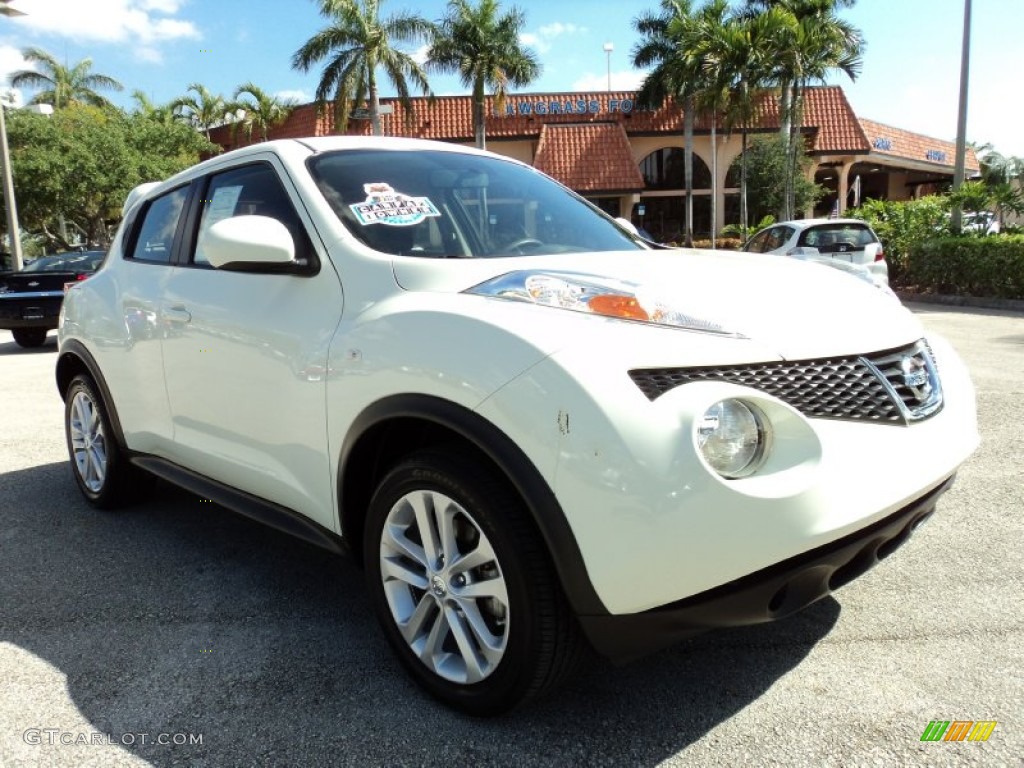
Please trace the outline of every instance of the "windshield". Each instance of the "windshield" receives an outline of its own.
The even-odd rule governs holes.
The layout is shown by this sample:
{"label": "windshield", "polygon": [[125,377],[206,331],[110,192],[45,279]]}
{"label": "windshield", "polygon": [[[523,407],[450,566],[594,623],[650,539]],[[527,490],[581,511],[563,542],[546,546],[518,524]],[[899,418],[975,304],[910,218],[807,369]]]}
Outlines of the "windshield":
{"label": "windshield", "polygon": [[495,257],[582,252],[645,249],[639,240],[584,200],[535,170],[498,158],[442,151],[349,150],[323,154],[310,159],[310,170],[322,193],[345,225],[358,239],[375,249],[389,254],[425,257]]}
{"label": "windshield", "polygon": [[92,271],[97,269],[104,256],[104,252],[72,252],[64,254],[60,254],[52,256],[42,257],[25,266],[23,271],[28,272],[73,271]]}

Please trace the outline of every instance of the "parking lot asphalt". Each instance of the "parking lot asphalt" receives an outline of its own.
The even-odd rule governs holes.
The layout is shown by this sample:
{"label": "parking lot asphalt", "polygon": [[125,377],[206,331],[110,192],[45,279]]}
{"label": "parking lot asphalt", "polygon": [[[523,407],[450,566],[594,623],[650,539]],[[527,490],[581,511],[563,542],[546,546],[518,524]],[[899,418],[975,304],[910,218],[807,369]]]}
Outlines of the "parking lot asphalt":
{"label": "parking lot asphalt", "polygon": [[[53,384],[54,334],[41,351],[22,350],[0,331],[0,766],[276,766],[379,765],[1024,766],[1024,314],[911,304],[929,331],[944,334],[967,360],[977,389],[982,444],[932,518],[897,555],[805,612],[775,624],[707,634],[622,668],[594,659],[560,692],[501,719],[481,721],[451,713],[418,691],[392,658],[368,608],[361,573],[352,563],[288,538],[161,483],[147,502],[117,514],[93,511],[78,495],[66,461],[62,405]],[[932,720],[998,721],[987,742],[920,742],[921,734]],[[853,471],[870,483],[872,455]]]}

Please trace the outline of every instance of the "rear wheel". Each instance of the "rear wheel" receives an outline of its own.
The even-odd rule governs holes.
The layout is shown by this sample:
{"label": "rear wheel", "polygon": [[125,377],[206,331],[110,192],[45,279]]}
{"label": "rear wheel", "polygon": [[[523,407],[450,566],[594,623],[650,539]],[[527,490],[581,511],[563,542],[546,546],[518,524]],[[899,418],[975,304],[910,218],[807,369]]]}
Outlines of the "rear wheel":
{"label": "rear wheel", "polygon": [[129,464],[114,435],[105,404],[92,378],[85,374],[79,374],[71,381],[65,397],[65,423],[67,444],[73,475],[80,490],[87,500],[96,507],[107,509],[116,507],[128,501],[139,487],[142,472]]}
{"label": "rear wheel", "polygon": [[12,330],[12,334],[15,342],[20,346],[24,348],[34,348],[42,346],[45,342],[47,337],[47,330],[38,328],[22,328]]}
{"label": "rear wheel", "polygon": [[419,684],[446,704],[474,715],[497,715],[556,685],[575,665],[582,647],[579,631],[559,586],[542,541],[513,489],[490,467],[457,451],[422,451],[399,464],[381,482],[371,502],[364,544],[366,570],[373,607],[396,654]]}

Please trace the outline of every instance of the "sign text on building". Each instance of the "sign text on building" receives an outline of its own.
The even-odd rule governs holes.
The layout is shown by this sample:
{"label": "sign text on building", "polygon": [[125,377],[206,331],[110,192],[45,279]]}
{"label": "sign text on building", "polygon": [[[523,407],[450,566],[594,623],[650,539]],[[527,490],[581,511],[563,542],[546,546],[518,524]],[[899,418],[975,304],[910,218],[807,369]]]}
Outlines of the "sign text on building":
{"label": "sign text on building", "polygon": [[[544,115],[571,114],[598,114],[603,111],[601,102],[597,100],[575,99],[553,99],[549,100],[537,100],[510,102],[506,103],[505,116]],[[631,113],[634,108],[634,101],[630,99],[610,99],[608,103],[606,112],[611,113]]]}

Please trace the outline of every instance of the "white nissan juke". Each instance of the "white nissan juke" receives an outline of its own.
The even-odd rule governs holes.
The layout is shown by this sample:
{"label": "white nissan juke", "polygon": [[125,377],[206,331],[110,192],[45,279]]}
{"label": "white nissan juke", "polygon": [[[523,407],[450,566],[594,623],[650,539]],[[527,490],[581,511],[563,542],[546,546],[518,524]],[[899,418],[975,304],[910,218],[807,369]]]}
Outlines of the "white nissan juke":
{"label": "white nissan juke", "polygon": [[153,475],[318,544],[352,553],[365,567],[370,599],[395,654],[419,683],[449,705],[474,714],[498,714],[550,688],[569,672],[587,644],[615,660],[633,658],[697,632],[782,618],[824,597],[893,552],[928,515],[978,441],[973,390],[964,366],[947,342],[931,335],[892,296],[840,272],[763,255],[656,249],[555,181],[520,162],[458,146],[409,140],[329,137],[264,143],[225,154],[132,194],[108,258],[96,275],[70,288],[62,307],[56,380],[65,402],[67,441],[74,478],[88,502],[105,509],[134,499]]}

